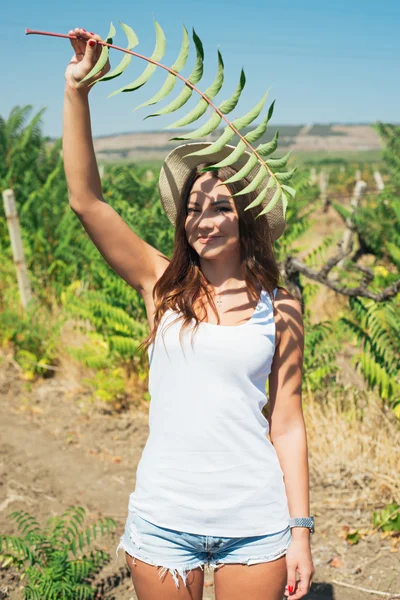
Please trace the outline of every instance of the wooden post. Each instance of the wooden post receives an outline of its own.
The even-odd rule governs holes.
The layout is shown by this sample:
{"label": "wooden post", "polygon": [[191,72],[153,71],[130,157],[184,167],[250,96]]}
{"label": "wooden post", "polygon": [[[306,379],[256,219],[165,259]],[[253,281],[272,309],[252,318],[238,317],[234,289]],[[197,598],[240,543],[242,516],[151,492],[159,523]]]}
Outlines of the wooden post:
{"label": "wooden post", "polygon": [[319,178],[320,198],[322,202],[323,212],[327,212],[329,204],[327,191],[328,187],[329,176],[325,169],[321,169],[319,176]]}
{"label": "wooden post", "polygon": [[154,176],[155,177],[153,172],[151,169],[147,169],[144,175],[144,179],[146,182],[150,182],[154,180]]}
{"label": "wooden post", "polygon": [[313,185],[317,183],[317,178],[316,169],[315,167],[311,167],[310,172],[310,184]]}
{"label": "wooden post", "polygon": [[12,249],[14,263],[16,268],[18,285],[23,308],[25,309],[32,297],[32,293],[27,269],[25,261],[18,215],[15,200],[14,192],[10,189],[5,189],[2,195]]}
{"label": "wooden post", "polygon": [[373,174],[377,186],[377,190],[382,191],[385,187],[382,176],[379,171],[375,170]]}
{"label": "wooden post", "polygon": [[[365,193],[367,188],[367,183],[360,179],[356,183],[350,203],[351,211],[352,216],[357,209],[360,203],[361,199]],[[346,219],[346,229],[344,233],[342,250],[346,253],[351,250],[353,243],[353,230],[354,224],[351,216]],[[343,266],[344,260],[343,258],[342,260],[338,262],[338,266]]]}

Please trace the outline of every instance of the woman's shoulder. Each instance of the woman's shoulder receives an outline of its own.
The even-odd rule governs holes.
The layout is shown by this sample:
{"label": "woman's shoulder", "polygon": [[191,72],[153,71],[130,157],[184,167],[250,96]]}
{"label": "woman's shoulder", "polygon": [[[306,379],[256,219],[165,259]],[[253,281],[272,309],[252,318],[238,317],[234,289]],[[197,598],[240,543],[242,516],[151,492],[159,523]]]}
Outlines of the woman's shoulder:
{"label": "woman's shoulder", "polygon": [[275,308],[275,315],[277,326],[297,325],[297,327],[302,329],[303,321],[303,305],[293,294],[283,287],[276,287],[275,298],[274,304]]}
{"label": "woman's shoulder", "polygon": [[276,303],[292,305],[301,309],[302,305],[300,301],[290,292],[284,287],[278,286],[274,289],[274,294]]}

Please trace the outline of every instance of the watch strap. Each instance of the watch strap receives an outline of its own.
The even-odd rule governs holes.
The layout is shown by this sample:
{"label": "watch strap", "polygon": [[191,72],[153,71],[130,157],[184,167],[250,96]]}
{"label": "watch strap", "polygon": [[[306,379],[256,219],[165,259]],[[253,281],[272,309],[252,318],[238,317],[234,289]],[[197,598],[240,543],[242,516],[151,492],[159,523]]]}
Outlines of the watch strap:
{"label": "watch strap", "polygon": [[300,517],[290,518],[289,521],[289,525],[291,528],[294,527],[306,527],[310,529],[310,534],[314,533],[314,518],[315,517],[312,516],[308,517]]}

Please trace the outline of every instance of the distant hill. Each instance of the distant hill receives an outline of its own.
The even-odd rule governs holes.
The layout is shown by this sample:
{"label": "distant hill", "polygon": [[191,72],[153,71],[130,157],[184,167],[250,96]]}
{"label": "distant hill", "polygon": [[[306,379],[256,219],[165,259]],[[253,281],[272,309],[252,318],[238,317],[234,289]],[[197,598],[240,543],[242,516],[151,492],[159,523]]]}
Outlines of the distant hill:
{"label": "distant hill", "polygon": [[[281,125],[271,126],[263,137],[256,143],[265,143],[272,139],[279,128],[278,154],[290,149],[294,152],[357,152],[365,150],[380,150],[381,144],[379,136],[369,124],[353,124],[349,125],[337,124],[311,124],[309,125]],[[94,146],[97,158],[103,160],[144,160],[163,159],[171,149],[186,142],[184,141],[169,141],[169,138],[182,134],[182,130],[177,130],[123,133],[112,135],[94,137]],[[222,134],[222,128],[205,137],[204,141],[214,141]],[[236,135],[230,143],[236,144],[238,140]],[[243,135],[249,130],[243,130]]]}

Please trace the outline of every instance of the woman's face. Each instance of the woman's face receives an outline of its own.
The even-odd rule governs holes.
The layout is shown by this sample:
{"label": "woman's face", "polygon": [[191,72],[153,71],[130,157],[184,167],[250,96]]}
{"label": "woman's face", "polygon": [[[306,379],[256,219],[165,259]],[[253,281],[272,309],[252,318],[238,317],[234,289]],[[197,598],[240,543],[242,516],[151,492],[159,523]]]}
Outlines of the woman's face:
{"label": "woman's face", "polygon": [[222,181],[213,177],[211,173],[208,172],[196,179],[189,194],[187,205],[187,214],[185,224],[185,229],[188,241],[201,258],[210,259],[240,253],[239,226],[239,219],[236,207],[228,189],[225,185],[216,186]]}

